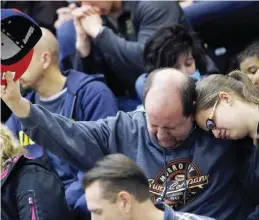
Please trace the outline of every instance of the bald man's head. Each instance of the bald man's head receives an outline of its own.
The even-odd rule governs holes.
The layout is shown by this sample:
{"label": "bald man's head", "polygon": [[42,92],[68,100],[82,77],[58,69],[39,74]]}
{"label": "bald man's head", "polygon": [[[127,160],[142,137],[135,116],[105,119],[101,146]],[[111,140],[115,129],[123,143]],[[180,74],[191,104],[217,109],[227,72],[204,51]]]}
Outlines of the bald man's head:
{"label": "bald man's head", "polygon": [[54,36],[52,32],[45,28],[41,28],[42,32],[42,36],[40,40],[36,45],[34,48],[34,53],[38,56],[45,52],[46,52],[50,53],[51,57],[51,63],[54,65],[58,65],[59,61],[59,50],[58,43],[55,36]]}
{"label": "bald man's head", "polygon": [[192,128],[193,120],[192,114],[194,109],[195,93],[195,84],[191,77],[173,68],[162,69],[156,70],[149,74],[145,87],[144,102],[146,113],[148,130],[152,138],[161,146],[167,148],[171,148],[177,146],[188,136]]}
{"label": "bald man's head", "polygon": [[188,75],[179,71],[179,70],[172,68],[165,68],[161,69],[158,69],[150,73],[147,79],[144,92],[144,103],[145,105],[148,97],[150,102],[152,102],[152,100],[157,104],[162,107],[162,106],[170,104],[175,103],[176,100],[179,100],[183,111],[183,115],[188,116],[193,113],[193,103],[195,100],[195,84],[192,78]]}

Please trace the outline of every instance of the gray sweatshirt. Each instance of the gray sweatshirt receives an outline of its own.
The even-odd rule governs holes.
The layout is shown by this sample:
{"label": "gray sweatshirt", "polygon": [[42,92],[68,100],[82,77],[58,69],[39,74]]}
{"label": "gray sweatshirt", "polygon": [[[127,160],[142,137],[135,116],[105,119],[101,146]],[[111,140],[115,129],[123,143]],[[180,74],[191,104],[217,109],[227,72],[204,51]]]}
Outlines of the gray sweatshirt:
{"label": "gray sweatshirt", "polygon": [[92,167],[99,158],[111,153],[120,153],[124,154],[136,162],[144,171],[149,180],[151,200],[155,203],[162,200],[176,210],[212,217],[222,220],[227,219],[233,219],[237,220],[246,219],[259,203],[259,168],[258,151],[254,147],[251,142],[216,139],[209,133],[196,128],[179,147],[168,150],[161,147],[152,141],[147,130],[145,112],[138,111],[130,113],[119,112],[116,117],[112,117],[94,122],[75,122],[59,115],[50,113],[42,107],[35,105],[31,105],[30,116],[20,120],[26,131],[33,141],[68,161],[71,165],[84,171]]}

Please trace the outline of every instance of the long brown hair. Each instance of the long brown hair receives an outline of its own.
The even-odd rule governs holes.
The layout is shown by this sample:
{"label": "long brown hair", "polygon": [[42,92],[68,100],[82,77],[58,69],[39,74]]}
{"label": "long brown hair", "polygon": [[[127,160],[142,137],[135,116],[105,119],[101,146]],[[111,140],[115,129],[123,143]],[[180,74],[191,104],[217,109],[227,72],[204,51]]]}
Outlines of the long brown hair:
{"label": "long brown hair", "polygon": [[227,92],[233,94],[240,99],[248,103],[253,103],[259,105],[259,91],[249,78],[249,77],[240,71],[234,71],[226,75],[213,74],[207,77],[198,82],[196,88],[196,110],[205,110],[212,107],[215,103],[218,98],[219,92]]}

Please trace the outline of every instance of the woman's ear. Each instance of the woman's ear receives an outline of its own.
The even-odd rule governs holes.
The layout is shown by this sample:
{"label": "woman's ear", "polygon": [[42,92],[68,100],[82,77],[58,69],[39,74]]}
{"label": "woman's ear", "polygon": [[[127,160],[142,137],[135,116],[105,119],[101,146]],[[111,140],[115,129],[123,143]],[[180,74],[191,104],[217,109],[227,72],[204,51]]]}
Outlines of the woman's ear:
{"label": "woman's ear", "polygon": [[231,94],[226,92],[220,92],[219,95],[220,100],[223,101],[223,100],[227,103],[231,105],[232,105],[233,99]]}

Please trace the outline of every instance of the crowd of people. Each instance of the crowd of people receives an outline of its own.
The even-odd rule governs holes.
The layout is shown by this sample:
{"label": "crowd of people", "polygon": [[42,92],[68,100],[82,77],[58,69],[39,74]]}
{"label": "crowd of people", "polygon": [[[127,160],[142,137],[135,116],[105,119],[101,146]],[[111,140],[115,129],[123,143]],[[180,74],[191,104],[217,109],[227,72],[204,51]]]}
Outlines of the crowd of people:
{"label": "crowd of people", "polygon": [[27,219],[138,220],[142,219],[159,220],[214,220],[259,220],[259,41],[254,36],[254,41],[247,42],[247,46],[234,55],[238,68],[224,73],[193,28],[194,21],[187,17],[189,7],[200,3],[191,2],[188,6],[181,5],[176,1],[119,1],[82,1],[58,6],[56,20],[52,19],[52,24],[43,25],[38,21],[42,35],[33,51],[33,56],[29,66],[19,80],[14,81],[10,72],[6,74],[7,85],[1,85],[1,99],[12,112],[10,116],[1,126],[1,201],[2,207],[1,218],[6,219]]}

